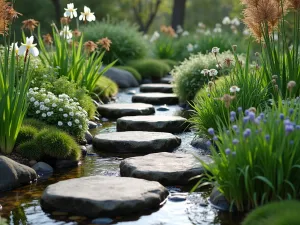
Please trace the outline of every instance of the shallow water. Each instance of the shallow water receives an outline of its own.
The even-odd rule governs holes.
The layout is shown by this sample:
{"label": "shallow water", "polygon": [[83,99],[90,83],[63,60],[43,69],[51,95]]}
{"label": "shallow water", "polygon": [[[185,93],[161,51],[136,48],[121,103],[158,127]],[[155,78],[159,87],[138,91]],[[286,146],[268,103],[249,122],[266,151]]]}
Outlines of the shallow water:
{"label": "shallow water", "polygon": [[[52,225],[91,224],[90,219],[71,217],[75,215],[61,216],[56,216],[44,213],[40,206],[40,198],[44,189],[49,185],[58,181],[73,178],[96,175],[113,176],[119,176],[119,163],[125,157],[129,157],[129,155],[110,155],[99,152],[95,153],[90,145],[89,148],[90,155],[83,159],[82,165],[77,168],[57,172],[49,178],[45,180],[40,180],[36,183],[5,193],[0,193],[0,204],[4,207],[0,214],[1,216],[8,219],[9,224],[14,225],[41,225],[39,224]],[[190,194],[186,201],[174,202],[169,200],[158,210],[147,215],[140,216],[135,218],[114,218],[114,224],[123,225],[191,225],[195,224],[204,225],[216,224],[225,225],[236,225],[240,224],[241,216],[228,213],[221,213],[211,207],[207,202],[209,191],[206,191]],[[204,154],[203,151],[193,148],[190,143],[194,136],[193,132],[187,132],[179,135],[182,140],[182,144],[175,152],[186,152],[198,154]],[[107,122],[101,127],[91,133],[110,132],[116,131],[115,122]],[[181,115],[182,109],[178,106],[169,106],[171,110],[162,112],[156,112],[156,115]],[[124,91],[118,95],[118,102],[131,102],[131,96]],[[178,187],[167,187],[171,191],[180,192],[189,191],[189,187],[183,190]]]}

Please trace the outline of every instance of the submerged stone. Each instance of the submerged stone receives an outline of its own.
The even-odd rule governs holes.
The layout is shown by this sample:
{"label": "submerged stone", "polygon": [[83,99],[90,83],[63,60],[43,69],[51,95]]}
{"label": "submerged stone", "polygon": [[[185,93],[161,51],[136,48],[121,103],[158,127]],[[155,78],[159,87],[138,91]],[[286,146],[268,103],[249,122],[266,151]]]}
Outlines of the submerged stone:
{"label": "submerged stone", "polygon": [[175,94],[165,93],[152,92],[150,93],[140,93],[133,96],[132,97],[132,102],[138,102],[151,104],[156,105],[161,105],[165,104],[170,105],[175,105],[179,103],[179,99],[178,98]]}
{"label": "submerged stone", "polygon": [[170,84],[162,84],[158,83],[160,84],[144,84],[140,86],[140,92],[152,92],[169,93],[173,93],[173,86]]}

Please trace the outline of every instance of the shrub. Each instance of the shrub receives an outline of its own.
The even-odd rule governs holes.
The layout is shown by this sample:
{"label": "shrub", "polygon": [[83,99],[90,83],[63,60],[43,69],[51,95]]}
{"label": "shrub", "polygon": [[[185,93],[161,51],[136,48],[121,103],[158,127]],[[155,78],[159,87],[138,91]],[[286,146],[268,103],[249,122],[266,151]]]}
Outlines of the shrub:
{"label": "shrub", "polygon": [[300,206],[300,202],[298,201],[292,200],[288,200],[286,201],[282,201],[268,204],[264,206],[262,206],[254,210],[248,215],[247,216],[243,222],[242,225],[296,225],[300,224],[299,214]]}
{"label": "shrub", "polygon": [[161,61],[169,65],[172,70],[175,66],[179,65],[179,63],[177,61],[169,59],[162,59]]}
{"label": "shrub", "polygon": [[142,78],[141,74],[135,69],[133,67],[127,66],[117,66],[116,68],[128,71],[129,72],[133,75],[138,82],[141,82]]}
{"label": "shrub", "polygon": [[49,126],[46,123],[38,119],[30,118],[25,118],[23,122],[22,126],[28,126],[36,128],[37,130],[41,130],[46,128]]}
{"label": "shrub", "polygon": [[90,40],[96,42],[100,39],[105,37],[109,38],[112,42],[110,49],[104,56],[103,61],[107,64],[117,59],[119,59],[117,63],[121,65],[125,65],[128,61],[143,58],[147,55],[147,43],[143,37],[142,34],[138,32],[137,26],[131,24],[126,21],[119,22],[113,21],[108,18],[108,19],[98,22],[91,23],[81,28],[85,35],[85,40],[90,41]]}
{"label": "shrub", "polygon": [[[115,82],[108,78],[104,76],[102,76],[97,83],[95,88],[93,92],[95,93],[97,97],[104,101],[108,101],[111,97],[115,96],[118,92],[118,86]],[[95,99],[97,100],[99,99]]]}
{"label": "shrub", "polygon": [[66,94],[62,94],[57,96],[50,92],[46,92],[46,90],[42,88],[41,89],[37,88],[30,89],[28,93],[29,106],[28,111],[28,116],[34,118],[39,119],[50,125],[56,126],[72,135],[78,139],[84,138],[84,134],[88,128],[88,121],[87,112],[83,108],[79,106],[79,103],[75,101]]}
{"label": "shrub", "polygon": [[300,143],[299,139],[300,125],[300,107],[299,100],[294,100],[282,106],[282,102],[278,102],[279,108],[274,105],[272,109],[268,109],[265,113],[255,113],[253,109],[247,110],[243,113],[240,108],[237,112],[232,111],[227,115],[232,118],[231,126],[227,129],[219,123],[219,136],[215,135],[214,129],[209,129],[209,132],[215,141],[216,147],[211,146],[212,157],[213,163],[208,164],[200,160],[206,170],[205,177],[200,182],[215,184],[219,190],[230,203],[237,208],[238,211],[246,211],[269,202],[287,199],[298,199],[300,191],[300,180],[297,175],[300,171]]}
{"label": "shrub", "polygon": [[18,135],[15,146],[17,146],[25,142],[30,141],[34,139],[38,133],[38,129],[32,126],[26,125],[22,125],[22,126]]}
{"label": "shrub", "polygon": [[[205,69],[215,68],[217,63],[215,57],[212,53],[206,54],[202,54],[200,53],[196,55],[192,55],[189,59],[185,60],[178,66],[173,69],[171,73],[174,79],[174,90],[181,102],[193,100],[198,90],[203,87],[204,83],[208,81],[208,78],[201,74],[202,70]],[[229,59],[233,60],[235,56],[228,51],[218,55],[218,59],[224,68],[227,68],[224,63],[225,59]],[[242,56],[239,56],[240,60],[244,61]]]}
{"label": "shrub", "polygon": [[17,147],[17,151],[21,156],[30,160],[40,160],[44,155],[44,154],[40,145],[40,143],[36,143],[34,140],[30,140],[32,141],[29,141],[22,143]]}
{"label": "shrub", "polygon": [[134,68],[141,74],[142,78],[146,78],[159,79],[169,73],[171,69],[168,64],[167,64],[160,60],[152,59],[143,59],[141,60],[135,60],[128,63],[128,65]]}

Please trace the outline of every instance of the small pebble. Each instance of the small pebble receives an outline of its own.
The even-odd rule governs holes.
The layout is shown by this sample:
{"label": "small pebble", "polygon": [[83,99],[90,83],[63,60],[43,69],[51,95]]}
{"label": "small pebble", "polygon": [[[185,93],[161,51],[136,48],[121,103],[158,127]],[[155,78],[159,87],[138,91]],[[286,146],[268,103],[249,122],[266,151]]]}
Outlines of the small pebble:
{"label": "small pebble", "polygon": [[112,219],[108,218],[98,218],[91,221],[93,222],[91,223],[96,224],[103,224],[101,225],[106,224],[110,224],[114,221]]}
{"label": "small pebble", "polygon": [[100,119],[104,122],[108,122],[110,120],[104,117]]}
{"label": "small pebble", "polygon": [[136,91],[134,90],[130,90],[126,92],[128,95],[132,95],[136,94]]}
{"label": "small pebble", "polygon": [[164,106],[160,106],[155,110],[160,111],[169,111],[170,110],[168,106],[167,108],[167,105],[162,105]]}

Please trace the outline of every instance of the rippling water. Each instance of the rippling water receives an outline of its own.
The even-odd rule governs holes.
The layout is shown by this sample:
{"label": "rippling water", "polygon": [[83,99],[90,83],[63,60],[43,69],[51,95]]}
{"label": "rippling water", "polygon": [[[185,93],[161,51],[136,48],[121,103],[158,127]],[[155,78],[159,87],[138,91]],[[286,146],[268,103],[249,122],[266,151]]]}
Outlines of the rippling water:
{"label": "rippling water", "polygon": [[[49,178],[45,180],[40,180],[36,183],[5,193],[0,193],[0,204],[4,207],[0,214],[2,217],[7,218],[10,225],[45,225],[56,225],[91,224],[90,220],[80,217],[74,217],[75,215],[60,216],[44,213],[40,206],[40,198],[44,190],[48,185],[56,182],[62,180],[87,176],[99,175],[110,176],[119,176],[119,164],[121,160],[130,155],[109,155],[105,153],[98,152],[96,154],[88,156],[82,161],[82,165],[77,168],[57,172]],[[186,201],[176,202],[168,201],[158,210],[149,214],[134,218],[114,218],[114,224],[123,225],[194,225],[192,224],[203,225],[217,224],[224,225],[236,225],[240,224],[242,216],[228,213],[221,213],[213,209],[207,202],[209,190],[190,194]],[[182,140],[182,144],[175,152],[185,152],[202,154],[201,150],[193,148],[190,144],[194,136],[193,132],[187,132],[179,135]],[[104,123],[102,127],[92,132],[94,134],[102,132],[113,132],[116,130],[114,122]],[[170,106],[170,111],[158,112],[155,115],[181,115],[181,108],[177,106]],[[118,97],[118,102],[131,102],[131,95],[126,94],[126,92],[121,92]],[[168,187],[169,190],[181,192],[189,191],[189,187],[183,190],[178,187]],[[95,153],[90,145],[88,151]]]}

